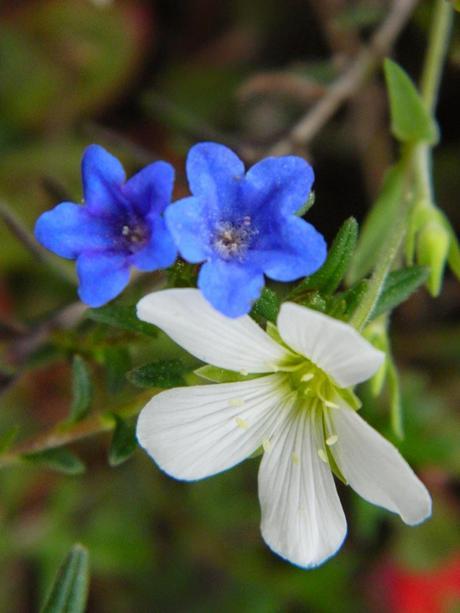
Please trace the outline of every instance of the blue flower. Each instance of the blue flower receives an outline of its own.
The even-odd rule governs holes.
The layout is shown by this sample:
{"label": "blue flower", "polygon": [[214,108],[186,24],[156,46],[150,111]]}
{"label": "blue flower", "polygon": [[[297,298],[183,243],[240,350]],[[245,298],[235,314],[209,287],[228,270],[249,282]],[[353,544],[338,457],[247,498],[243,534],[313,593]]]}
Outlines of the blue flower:
{"label": "blue flower", "polygon": [[99,307],[117,296],[129,283],[130,267],[134,266],[143,271],[151,271],[167,267],[173,263],[177,253],[172,237],[165,224],[162,214],[171,200],[174,178],[174,171],[171,165],[161,161],[150,164],[127,181],[123,167],[118,160],[98,145],[91,145],[85,150],[82,160],[82,177],[84,197],[84,206],[67,201],[59,204],[53,209],[42,214],[36,222],[35,233],[37,240],[49,250],[64,258],[76,259],[76,267],[79,280],[79,294],[82,301],[93,307]]}
{"label": "blue flower", "polygon": [[301,158],[294,156],[263,159],[246,172],[242,161],[230,150],[222,145],[211,143],[199,143],[190,150],[187,161],[187,174],[192,196],[179,201],[165,211],[166,223],[183,258],[192,263],[204,262],[199,274],[198,285],[205,297],[217,310],[230,317],[238,317],[247,313],[260,294],[264,284],[264,274],[277,281],[291,281],[312,273],[322,265],[326,256],[326,245],[322,235],[295,214],[307,200],[314,178],[311,166]]}

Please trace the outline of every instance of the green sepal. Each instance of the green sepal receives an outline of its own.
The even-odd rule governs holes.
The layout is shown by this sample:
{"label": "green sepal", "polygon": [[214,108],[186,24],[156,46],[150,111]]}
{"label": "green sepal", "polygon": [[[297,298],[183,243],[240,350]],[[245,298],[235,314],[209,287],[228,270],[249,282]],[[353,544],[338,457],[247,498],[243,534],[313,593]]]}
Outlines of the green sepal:
{"label": "green sepal", "polygon": [[137,448],[137,442],[135,432],[135,426],[134,422],[123,419],[121,416],[114,414],[113,417],[116,422],[108,455],[108,459],[110,466],[114,467],[119,465],[129,459]]}
{"label": "green sepal", "polygon": [[70,409],[68,421],[72,423],[78,422],[87,415],[92,401],[93,387],[89,368],[85,360],[79,355],[75,355],[72,364],[72,401]]}
{"label": "green sepal", "polygon": [[317,290],[323,295],[332,295],[340,284],[349,266],[356,244],[358,236],[358,224],[354,218],[350,217],[343,223],[336,236],[332,244],[325,262],[321,268],[311,276],[307,277],[293,289],[289,297],[295,297],[301,295],[306,291]]}
{"label": "green sepal", "polygon": [[128,381],[137,387],[144,388],[162,388],[166,389],[185,385],[184,376],[188,369],[180,359],[172,359],[170,360],[161,360],[149,363],[131,370],[126,375]]}
{"label": "green sepal", "polygon": [[198,376],[205,380],[217,383],[226,383],[244,381],[258,378],[264,375],[256,374],[244,374],[210,365],[205,365],[195,370],[194,373]]}
{"label": "green sepal", "polygon": [[76,544],[72,548],[60,567],[54,582],[44,604],[40,610],[40,613],[84,613],[86,606],[88,596],[89,578],[89,557],[88,550],[80,544]]}
{"label": "green sepal", "polygon": [[337,391],[341,397],[349,407],[356,411],[360,410],[362,403],[358,396],[349,388],[337,388]]}
{"label": "green sepal", "polygon": [[425,106],[421,97],[416,87],[408,75],[398,64],[387,58],[384,62],[384,73],[389,96],[391,119],[391,131],[397,140],[406,143],[426,142],[432,144],[438,142],[439,132],[436,123]]}
{"label": "green sepal", "polygon": [[266,320],[275,323],[281,306],[280,299],[274,291],[265,287],[262,291],[260,298],[254,303],[251,314],[256,320],[260,317]]}
{"label": "green sepal", "polygon": [[128,305],[109,305],[95,309],[88,309],[86,316],[94,321],[132,332],[138,333],[152,337],[155,337],[159,334],[157,328],[150,324],[140,320],[137,316],[136,305],[126,306]]}
{"label": "green sepal", "polygon": [[43,466],[58,472],[69,475],[79,475],[85,472],[85,466],[81,460],[74,454],[64,447],[58,447],[38,452],[23,454],[22,459],[29,463],[36,465]]}
{"label": "green sepal", "polygon": [[374,319],[387,311],[391,311],[403,302],[427,280],[430,271],[428,267],[420,266],[414,266],[390,272],[386,279],[382,291],[370,318]]}

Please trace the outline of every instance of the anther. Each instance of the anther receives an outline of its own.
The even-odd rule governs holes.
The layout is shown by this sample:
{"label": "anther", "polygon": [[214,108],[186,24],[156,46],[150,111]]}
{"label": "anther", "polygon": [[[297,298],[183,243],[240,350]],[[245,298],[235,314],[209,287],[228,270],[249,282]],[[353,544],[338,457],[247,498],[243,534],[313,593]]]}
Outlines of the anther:
{"label": "anther", "polygon": [[249,424],[247,421],[240,417],[236,417],[235,420],[237,426],[244,430],[249,428]]}
{"label": "anther", "polygon": [[334,435],[329,436],[326,440],[326,444],[329,446],[331,446],[335,444],[338,440],[338,436],[334,434]]}

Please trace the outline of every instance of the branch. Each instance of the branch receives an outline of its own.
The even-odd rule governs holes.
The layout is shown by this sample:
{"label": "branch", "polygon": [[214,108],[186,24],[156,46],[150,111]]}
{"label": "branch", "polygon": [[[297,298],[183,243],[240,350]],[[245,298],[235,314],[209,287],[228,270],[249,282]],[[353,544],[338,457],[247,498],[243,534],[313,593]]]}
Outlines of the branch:
{"label": "branch", "polygon": [[417,3],[417,0],[394,0],[391,11],[380,27],[372,37],[368,45],[362,49],[354,61],[349,67],[329,88],[325,95],[291,130],[287,137],[276,143],[270,151],[270,155],[283,155],[290,152],[298,146],[304,146],[311,141],[344,102],[355,95],[372,70],[376,67],[382,57],[389,52],[397,37],[408,21]]}
{"label": "branch", "polygon": [[9,451],[0,456],[0,469],[19,464],[23,461],[23,456],[27,454],[38,453],[73,443],[101,433],[113,430],[116,424],[114,417],[115,414],[125,418],[137,415],[146,402],[162,390],[153,389],[139,395],[133,400],[112,413],[98,413],[91,415],[76,423],[71,424],[59,423],[47,432],[39,434],[17,445]]}

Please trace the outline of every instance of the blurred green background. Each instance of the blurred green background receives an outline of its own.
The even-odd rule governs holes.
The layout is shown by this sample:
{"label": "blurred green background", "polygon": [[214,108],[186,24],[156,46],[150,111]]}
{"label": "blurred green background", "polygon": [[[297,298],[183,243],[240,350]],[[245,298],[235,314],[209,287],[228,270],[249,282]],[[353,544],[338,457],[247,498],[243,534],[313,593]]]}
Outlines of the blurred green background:
{"label": "blurred green background", "polygon": [[[349,537],[338,555],[319,569],[304,572],[273,556],[260,539],[256,476],[258,460],[250,460],[228,473],[191,485],[170,480],[138,449],[126,463],[112,469],[106,460],[111,436],[104,434],[83,441],[72,447],[87,467],[83,475],[63,475],[31,464],[5,468],[0,471],[0,610],[16,613],[37,610],[61,560],[75,541],[83,542],[90,550],[92,569],[89,612],[171,611],[330,612],[383,611],[421,613],[460,611],[459,469],[460,331],[458,286],[448,274],[441,297],[435,301],[422,289],[393,316],[393,350],[401,372],[406,436],[399,448],[431,490],[434,501],[434,518],[418,528],[407,528],[396,518],[364,502],[346,488],[339,490],[349,521]],[[172,162],[177,170],[176,197],[185,194],[184,157],[189,146],[198,140],[217,140],[233,147],[251,163],[282,136],[313,103],[387,13],[389,3],[377,0],[283,0],[21,0],[0,5],[0,202],[30,230],[37,216],[63,199],[80,200],[79,162],[84,146],[96,141],[120,157],[130,173],[157,157]],[[93,411],[105,411],[140,394],[125,378],[128,369],[158,357],[175,357],[178,349],[164,337],[152,339],[79,318],[74,286],[24,246],[15,233],[0,220],[0,447],[17,432],[19,441],[42,432],[66,417],[71,403],[71,357],[77,352],[88,360],[94,387]],[[364,219],[394,153],[381,74],[377,72],[305,150],[316,171],[316,202],[308,217],[330,241],[349,215]],[[460,34],[457,22],[445,72],[438,111],[443,143],[435,150],[435,181],[438,203],[459,227],[460,81]],[[432,2],[423,0],[399,38],[393,54],[415,79],[419,75]],[[363,387],[364,417],[392,439],[386,395],[376,399]],[[151,286],[152,279],[140,279],[128,291],[121,301],[130,305]]]}

